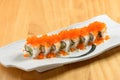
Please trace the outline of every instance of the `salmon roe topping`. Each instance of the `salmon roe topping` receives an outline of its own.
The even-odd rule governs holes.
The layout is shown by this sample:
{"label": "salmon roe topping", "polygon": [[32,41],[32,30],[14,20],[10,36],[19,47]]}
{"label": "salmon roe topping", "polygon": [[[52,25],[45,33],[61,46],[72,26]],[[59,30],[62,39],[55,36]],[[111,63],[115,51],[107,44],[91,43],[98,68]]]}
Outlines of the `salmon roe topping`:
{"label": "salmon roe topping", "polygon": [[106,35],[105,37],[105,41],[106,40],[110,39],[109,35]]}
{"label": "salmon roe topping", "polygon": [[54,53],[49,53],[45,56],[48,58],[52,58],[56,57],[56,54]]}
{"label": "salmon roe topping", "polygon": [[[30,44],[34,46],[41,45],[48,45],[48,46],[60,41],[66,39],[73,39],[78,37],[79,36],[83,36],[87,35],[91,32],[95,35],[93,36],[97,36],[98,31],[100,31],[104,29],[106,30],[106,28],[105,24],[101,22],[96,21],[92,23],[87,26],[86,26],[82,28],[77,28],[68,30],[64,30],[60,32],[57,34],[49,35],[51,36],[46,35],[40,36],[42,37],[32,36],[27,38],[27,44]],[[108,38],[107,36],[106,39]],[[101,41],[103,40],[98,40]]]}
{"label": "salmon roe topping", "polygon": [[66,52],[62,50],[59,52],[59,54],[64,56],[68,55],[67,52]]}
{"label": "salmon roe topping", "polygon": [[40,59],[44,59],[45,57],[43,53],[40,53],[37,58]]}
{"label": "salmon roe topping", "polygon": [[29,55],[30,54],[26,53],[22,55],[25,57],[29,57]]}

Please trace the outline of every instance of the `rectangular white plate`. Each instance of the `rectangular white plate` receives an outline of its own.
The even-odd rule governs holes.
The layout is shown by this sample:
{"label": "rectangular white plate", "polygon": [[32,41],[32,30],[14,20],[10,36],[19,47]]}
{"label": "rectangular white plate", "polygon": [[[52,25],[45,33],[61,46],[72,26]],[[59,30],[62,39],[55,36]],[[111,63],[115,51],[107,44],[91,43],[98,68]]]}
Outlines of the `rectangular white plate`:
{"label": "rectangular white plate", "polygon": [[[96,17],[95,17],[84,22],[79,23],[75,24],[72,25],[62,29],[49,33],[50,34],[52,33],[53,34],[58,32],[64,29],[68,29],[72,28],[81,27],[88,25],[90,23],[95,22],[93,21],[98,21],[106,23],[107,27],[107,31],[110,37],[111,38],[107,41],[106,41],[100,45],[96,47],[95,51],[94,51],[90,54],[86,56],[78,58],[66,59],[60,58],[46,59],[40,60],[36,60],[28,58],[24,58],[22,54],[23,54],[22,49],[25,43],[25,40],[21,40],[10,44],[0,48],[0,63],[5,66],[8,67],[14,67],[27,71],[37,70],[37,71],[41,72],[51,69],[67,64],[80,61],[86,60],[101,54],[103,52],[119,45],[120,45],[120,34],[119,36],[120,30],[120,24],[119,24],[115,22],[106,15],[101,15]],[[81,54],[81,52],[77,53],[80,54]]]}

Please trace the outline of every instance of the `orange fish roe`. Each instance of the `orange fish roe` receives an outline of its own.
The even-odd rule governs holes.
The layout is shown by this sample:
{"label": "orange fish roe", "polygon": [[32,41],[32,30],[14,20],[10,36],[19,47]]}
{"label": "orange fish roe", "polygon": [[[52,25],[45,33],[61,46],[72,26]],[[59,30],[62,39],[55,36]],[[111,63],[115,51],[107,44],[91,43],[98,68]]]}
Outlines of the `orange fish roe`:
{"label": "orange fish roe", "polygon": [[85,49],[85,45],[84,44],[80,44],[76,47],[81,50]]}
{"label": "orange fish roe", "polygon": [[75,51],[75,48],[70,48],[70,50],[71,52]]}
{"label": "orange fish roe", "polygon": [[31,36],[33,37],[28,37],[27,42],[27,44],[37,45],[38,40],[37,42],[38,38],[35,36]]}
{"label": "orange fish roe", "polygon": [[[52,35],[48,36],[49,35],[43,35],[42,37],[32,36],[27,38],[27,44],[31,44],[33,46],[45,45],[49,46],[57,42],[60,42],[61,40],[68,39],[73,39],[78,37],[79,36],[83,36],[88,35],[91,31],[93,33],[96,38],[97,35],[99,30],[100,31],[104,29],[106,29],[106,27],[104,23],[96,21],[97,22],[94,22],[85,27],[81,28],[77,28],[68,30],[64,30],[60,32],[57,34]],[[106,37],[106,39],[109,39],[109,37]]]}
{"label": "orange fish roe", "polygon": [[67,52],[66,52],[62,50],[59,52],[59,54],[64,56],[68,55]]}
{"label": "orange fish roe", "polygon": [[45,56],[48,58],[52,58],[56,57],[55,53],[49,53]]}
{"label": "orange fish roe", "polygon": [[88,46],[91,46],[93,43],[94,42],[88,42]]}
{"label": "orange fish roe", "polygon": [[94,42],[94,44],[95,42],[97,46],[98,45],[102,43],[103,41],[104,43],[104,38],[96,38]]}
{"label": "orange fish roe", "polygon": [[105,41],[106,40],[110,39],[109,35],[106,35],[105,37]]}
{"label": "orange fish roe", "polygon": [[27,57],[29,57],[29,55],[30,54],[26,53],[22,56]]}
{"label": "orange fish roe", "polygon": [[43,53],[40,53],[37,58],[40,59],[44,59],[45,57]]}

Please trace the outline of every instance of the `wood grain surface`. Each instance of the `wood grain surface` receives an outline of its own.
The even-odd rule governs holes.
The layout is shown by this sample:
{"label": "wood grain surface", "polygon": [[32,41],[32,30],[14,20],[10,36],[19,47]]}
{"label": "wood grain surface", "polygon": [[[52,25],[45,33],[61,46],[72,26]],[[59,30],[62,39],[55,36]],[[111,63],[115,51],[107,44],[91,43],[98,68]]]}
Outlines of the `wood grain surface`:
{"label": "wood grain surface", "polygon": [[[120,0],[0,0],[0,47],[17,40],[26,39],[28,35],[33,35],[44,34],[67,26],[71,24],[79,22],[84,21],[98,15],[105,14],[109,16],[114,20],[120,23]],[[105,52],[101,55],[86,61],[79,62],[67,65],[48,71],[41,73],[40,73],[36,71],[27,72],[14,68],[7,68],[1,65],[0,66],[0,80],[120,80],[120,46]]]}

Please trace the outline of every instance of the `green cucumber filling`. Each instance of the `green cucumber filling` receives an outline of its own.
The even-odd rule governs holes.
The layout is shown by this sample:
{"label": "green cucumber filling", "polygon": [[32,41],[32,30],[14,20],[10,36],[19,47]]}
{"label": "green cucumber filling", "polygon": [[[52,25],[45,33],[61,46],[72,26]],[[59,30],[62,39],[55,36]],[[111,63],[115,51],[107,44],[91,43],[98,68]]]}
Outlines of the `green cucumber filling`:
{"label": "green cucumber filling", "polygon": [[33,51],[31,47],[25,45],[25,51],[27,51],[30,55],[31,57],[33,55]]}

